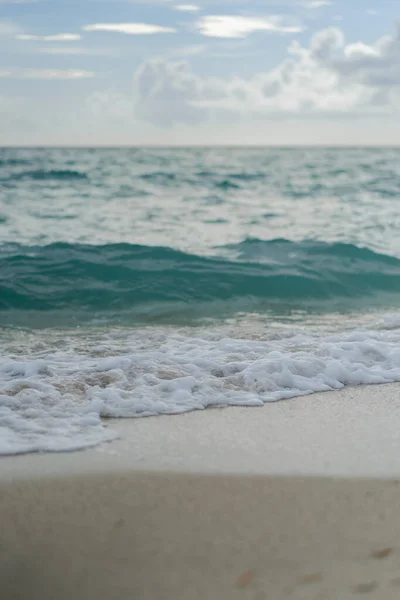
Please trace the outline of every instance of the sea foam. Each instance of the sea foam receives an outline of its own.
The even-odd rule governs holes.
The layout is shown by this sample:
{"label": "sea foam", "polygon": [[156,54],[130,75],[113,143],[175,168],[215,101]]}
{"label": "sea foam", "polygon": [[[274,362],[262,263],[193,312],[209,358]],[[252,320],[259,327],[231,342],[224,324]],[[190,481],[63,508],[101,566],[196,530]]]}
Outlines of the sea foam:
{"label": "sea foam", "polygon": [[102,422],[102,417],[135,418],[165,414],[174,415],[213,406],[261,406],[267,403],[312,393],[342,388],[347,385],[376,384],[400,381],[400,329],[365,331],[326,336],[298,334],[249,337],[227,337],[223,331],[188,331],[181,333],[152,329],[86,333],[66,335],[53,334],[41,344],[35,335],[31,344],[26,341],[14,344],[14,354],[0,361],[0,455],[37,451],[68,451],[95,445],[115,438],[115,433]]}

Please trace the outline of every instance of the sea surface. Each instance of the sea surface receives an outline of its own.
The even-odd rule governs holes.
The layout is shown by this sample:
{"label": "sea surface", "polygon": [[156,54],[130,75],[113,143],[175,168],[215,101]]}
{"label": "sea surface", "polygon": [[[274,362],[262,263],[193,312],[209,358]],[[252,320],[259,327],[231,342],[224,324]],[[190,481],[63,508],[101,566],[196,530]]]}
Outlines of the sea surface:
{"label": "sea surface", "polygon": [[310,393],[356,385],[400,381],[400,149],[328,148],[68,149],[0,149],[0,455],[37,451],[67,451],[92,446],[115,438],[107,417],[138,418],[237,405],[260,407],[269,402],[291,399]]}

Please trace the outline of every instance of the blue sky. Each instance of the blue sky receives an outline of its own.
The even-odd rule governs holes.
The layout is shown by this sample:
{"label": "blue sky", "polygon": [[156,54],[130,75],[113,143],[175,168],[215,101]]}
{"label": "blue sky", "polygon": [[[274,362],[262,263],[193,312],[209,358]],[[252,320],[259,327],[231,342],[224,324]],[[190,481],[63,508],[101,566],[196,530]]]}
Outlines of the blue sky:
{"label": "blue sky", "polygon": [[0,0],[0,145],[9,145],[264,144],[400,144],[400,15],[400,8],[396,0],[251,0]]}

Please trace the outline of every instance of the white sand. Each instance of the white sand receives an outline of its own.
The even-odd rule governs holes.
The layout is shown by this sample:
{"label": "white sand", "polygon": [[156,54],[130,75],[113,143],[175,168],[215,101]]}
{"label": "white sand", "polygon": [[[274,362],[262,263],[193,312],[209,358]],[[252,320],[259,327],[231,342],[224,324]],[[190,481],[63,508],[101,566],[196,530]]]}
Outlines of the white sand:
{"label": "white sand", "polygon": [[0,598],[10,600],[238,600],[348,600],[359,596],[383,600],[400,599],[400,482],[396,479],[400,474],[400,385],[355,388],[251,409],[212,410],[179,416],[115,422],[123,439],[91,450],[72,454],[34,455],[4,458],[0,462]]}

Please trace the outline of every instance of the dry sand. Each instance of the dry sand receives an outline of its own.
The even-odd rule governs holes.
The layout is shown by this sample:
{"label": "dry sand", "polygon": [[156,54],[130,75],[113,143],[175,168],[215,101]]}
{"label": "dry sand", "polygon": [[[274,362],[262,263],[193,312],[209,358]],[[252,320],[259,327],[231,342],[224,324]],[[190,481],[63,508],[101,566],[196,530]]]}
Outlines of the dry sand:
{"label": "dry sand", "polygon": [[189,415],[122,422],[117,425],[123,439],[87,452],[59,455],[34,455],[5,458],[0,461],[0,598],[40,600],[225,600],[246,599],[343,600],[360,597],[388,600],[400,598],[400,481],[400,414],[399,385],[350,389],[281,403],[261,409],[234,409],[206,411]]}

